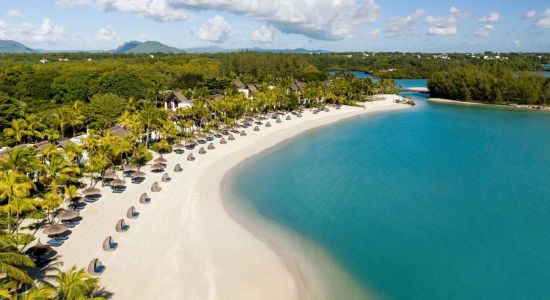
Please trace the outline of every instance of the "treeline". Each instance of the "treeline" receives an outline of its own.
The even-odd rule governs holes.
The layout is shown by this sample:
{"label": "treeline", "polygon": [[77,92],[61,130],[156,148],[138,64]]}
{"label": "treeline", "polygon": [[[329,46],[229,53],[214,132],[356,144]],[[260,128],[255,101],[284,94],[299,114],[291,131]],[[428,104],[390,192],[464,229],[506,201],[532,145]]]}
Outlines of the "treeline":
{"label": "treeline", "polygon": [[550,105],[550,78],[546,78],[539,76],[523,72],[516,72],[510,68],[498,65],[490,66],[471,66],[455,68],[448,71],[434,73],[430,78],[428,82],[428,87],[430,91],[430,97],[466,101],[474,101],[487,103],[502,104]]}

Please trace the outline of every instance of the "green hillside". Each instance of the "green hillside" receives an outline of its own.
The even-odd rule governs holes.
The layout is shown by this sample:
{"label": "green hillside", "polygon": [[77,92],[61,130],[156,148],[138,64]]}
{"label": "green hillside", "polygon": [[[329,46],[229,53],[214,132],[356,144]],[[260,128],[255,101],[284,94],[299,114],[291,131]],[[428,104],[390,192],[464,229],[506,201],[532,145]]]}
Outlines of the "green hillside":
{"label": "green hillside", "polygon": [[34,50],[18,42],[10,40],[0,40],[0,53],[26,53],[35,52]]}
{"label": "green hillside", "polygon": [[115,50],[115,52],[120,53],[134,53],[138,54],[151,53],[183,53],[184,51],[180,49],[173,47],[168,46],[156,41],[148,41],[144,42],[132,41],[124,44]]}

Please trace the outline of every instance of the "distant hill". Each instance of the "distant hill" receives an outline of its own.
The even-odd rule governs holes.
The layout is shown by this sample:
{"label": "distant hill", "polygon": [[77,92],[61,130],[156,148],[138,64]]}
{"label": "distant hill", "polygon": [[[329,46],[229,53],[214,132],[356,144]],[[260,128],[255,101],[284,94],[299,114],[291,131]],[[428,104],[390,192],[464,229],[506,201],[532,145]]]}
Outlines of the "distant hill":
{"label": "distant hill", "polygon": [[18,42],[10,40],[0,40],[0,53],[28,53],[35,52],[34,50]]}
{"label": "distant hill", "polygon": [[236,52],[241,52],[245,51],[252,52],[259,52],[280,53],[330,53],[330,51],[318,49],[314,50],[310,49],[299,48],[295,49],[267,49],[255,47],[255,48],[231,49],[222,48],[214,46],[209,47],[203,47],[189,48],[183,49],[187,52],[192,53],[213,53]]}
{"label": "distant hill", "polygon": [[174,47],[168,46],[156,41],[149,41],[143,42],[135,41],[131,41],[125,43],[113,51],[119,53],[134,53],[138,54],[151,53],[181,53],[185,51]]}

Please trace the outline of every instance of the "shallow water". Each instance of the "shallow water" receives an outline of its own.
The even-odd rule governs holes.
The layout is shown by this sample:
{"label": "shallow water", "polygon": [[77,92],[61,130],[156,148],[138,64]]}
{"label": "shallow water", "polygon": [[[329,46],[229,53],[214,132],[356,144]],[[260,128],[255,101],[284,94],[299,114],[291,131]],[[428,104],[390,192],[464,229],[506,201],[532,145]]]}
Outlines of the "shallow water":
{"label": "shallow water", "polygon": [[[389,299],[550,299],[550,148],[550,114],[428,103],[422,94],[405,93],[417,100],[418,105],[411,110],[370,115],[311,131],[288,142],[242,166],[230,182],[236,196],[262,216],[307,237],[323,248],[362,285]],[[319,261],[317,269],[329,268]]]}

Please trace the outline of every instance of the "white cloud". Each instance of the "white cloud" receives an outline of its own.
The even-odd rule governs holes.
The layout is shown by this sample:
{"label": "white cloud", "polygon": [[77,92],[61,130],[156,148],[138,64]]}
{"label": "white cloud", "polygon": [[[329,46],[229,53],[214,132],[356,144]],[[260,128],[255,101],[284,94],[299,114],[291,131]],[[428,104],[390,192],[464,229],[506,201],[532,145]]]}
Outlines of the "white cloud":
{"label": "white cloud", "polygon": [[375,40],[379,39],[382,33],[382,30],[378,28],[374,29],[367,34],[367,38],[371,40]]}
{"label": "white cloud", "polygon": [[500,14],[495,12],[491,12],[490,14],[486,16],[483,16],[477,20],[480,22],[489,23],[496,23],[501,21],[502,19],[501,15]]}
{"label": "white cloud", "polygon": [[522,45],[520,41],[519,40],[515,40],[514,42],[513,40],[513,44],[518,48],[520,48]]}
{"label": "white cloud", "polygon": [[7,17],[16,19],[23,18],[23,14],[19,11],[15,9],[10,9],[6,14]]}
{"label": "white cloud", "polygon": [[91,5],[92,4],[91,0],[57,0],[55,4],[60,7],[64,7],[81,6]]}
{"label": "white cloud", "polygon": [[198,39],[208,41],[214,43],[222,43],[227,40],[230,35],[232,30],[231,27],[225,20],[221,15],[217,15],[212,18],[207,20],[201,27],[193,31],[195,35]]}
{"label": "white cloud", "polygon": [[537,26],[544,29],[550,29],[550,9],[546,9],[541,15],[540,19],[535,23],[536,25]]}
{"label": "white cloud", "polygon": [[470,14],[469,12],[460,10],[453,6],[449,9],[450,14],[448,18],[440,17],[427,16],[425,21],[431,25],[428,30],[428,34],[432,35],[441,36],[445,36],[456,35],[458,32],[458,24],[460,19],[468,17]]}
{"label": "white cloud", "polygon": [[479,30],[475,32],[475,35],[482,37],[486,37],[490,36],[493,30],[494,30],[494,26],[492,25],[486,24],[488,25],[485,25]]}
{"label": "white cloud", "polygon": [[426,11],[422,9],[417,9],[415,12],[408,16],[402,18],[398,17],[391,17],[386,29],[386,31],[391,33],[398,34],[413,27],[421,22],[421,16],[425,15]]}
{"label": "white cloud", "polygon": [[[89,0],[94,2],[95,6],[105,11],[114,10],[123,12],[134,13],[161,21],[178,21],[190,18],[189,10],[206,10],[223,11],[250,17],[275,27],[284,32],[302,34],[312,38],[327,40],[338,40],[351,37],[359,30],[378,19],[381,10],[374,0],[274,0],[267,1],[263,0]],[[67,6],[89,1],[81,0],[57,0]]]}
{"label": "white cloud", "polygon": [[11,39],[23,42],[50,44],[57,44],[62,42],[66,39],[65,30],[62,26],[57,25],[47,18],[45,18],[39,26],[28,23],[12,25],[0,21],[0,38],[7,39]]}
{"label": "white cloud", "polygon": [[121,40],[120,39],[120,38],[116,31],[115,31],[109,26],[108,26],[101,27],[96,36],[96,39],[100,42],[104,43],[108,43]]}
{"label": "white cloud", "polygon": [[537,13],[535,10],[530,10],[532,11],[528,11],[525,16],[525,18],[532,19],[536,17]]}
{"label": "white cloud", "polygon": [[252,39],[254,42],[261,43],[271,43],[273,42],[274,34],[274,30],[271,26],[262,25],[259,29],[252,32]]}

